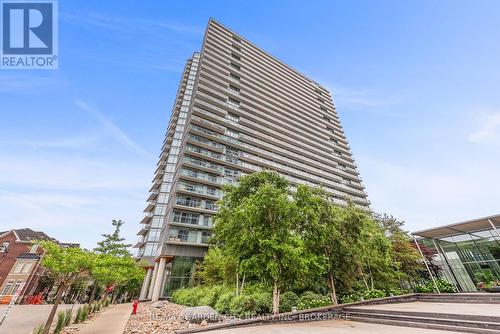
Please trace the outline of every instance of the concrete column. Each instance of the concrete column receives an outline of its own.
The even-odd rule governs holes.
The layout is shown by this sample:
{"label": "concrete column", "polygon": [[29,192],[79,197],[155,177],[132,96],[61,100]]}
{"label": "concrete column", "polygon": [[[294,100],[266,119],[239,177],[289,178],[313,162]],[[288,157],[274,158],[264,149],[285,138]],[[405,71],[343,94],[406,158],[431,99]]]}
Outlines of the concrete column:
{"label": "concrete column", "polygon": [[498,236],[499,237],[500,237],[500,233],[496,226],[494,224],[491,220],[492,219],[488,219],[489,222],[492,227],[496,232],[496,233]]}
{"label": "concrete column", "polygon": [[153,290],[157,274],[158,270],[158,262],[155,262],[154,268],[152,274],[151,280],[149,286],[147,299],[151,299],[152,298]]}
{"label": "concrete column", "polygon": [[152,271],[153,271],[152,268],[148,268],[147,271],[146,275],[143,282],[140,294],[140,300],[144,300],[147,299],[148,293],[148,289],[150,282]]}
{"label": "concrete column", "polygon": [[162,257],[159,263],[154,285],[153,292],[151,300],[154,302],[159,300],[161,289],[164,277],[164,271],[166,262],[166,258]]}

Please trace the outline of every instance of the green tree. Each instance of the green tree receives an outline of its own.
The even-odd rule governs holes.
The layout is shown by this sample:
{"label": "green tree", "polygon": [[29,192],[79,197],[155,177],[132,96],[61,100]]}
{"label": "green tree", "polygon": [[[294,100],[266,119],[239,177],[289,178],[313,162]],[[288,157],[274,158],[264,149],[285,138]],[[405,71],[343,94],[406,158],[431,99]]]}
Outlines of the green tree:
{"label": "green tree", "polygon": [[330,292],[330,297],[333,304],[337,304],[337,289],[341,286],[345,289],[349,289],[356,284],[362,264],[360,253],[362,238],[362,232],[365,228],[368,216],[351,204],[346,208],[338,206],[331,202],[325,191],[321,189],[314,189],[307,186],[299,186],[295,195],[300,214],[299,224],[308,248],[316,254],[324,259],[327,282]]}
{"label": "green tree", "polygon": [[[111,290],[113,290],[113,296],[116,296],[116,292],[121,290],[133,292],[140,287],[140,283],[144,277],[144,271],[139,264],[130,256],[121,257],[109,254],[97,254],[94,259],[91,270],[91,275],[96,286],[99,285]],[[105,294],[103,299],[107,299],[107,294]]]}
{"label": "green tree", "polygon": [[391,215],[383,214],[379,214],[374,216],[381,227],[385,235],[389,240],[391,244],[391,256],[397,269],[398,277],[401,286],[406,282],[411,284],[420,279],[422,273],[425,269],[420,255],[418,251],[415,247],[411,237],[408,232],[403,229],[404,221],[399,221]]}
{"label": "green tree", "polygon": [[94,248],[94,251],[101,254],[108,254],[118,256],[131,256],[131,253],[127,250],[133,245],[124,243],[125,238],[120,237],[120,230],[121,226],[125,223],[121,220],[117,220],[113,219],[112,224],[116,230],[111,234],[102,234],[103,240],[97,243],[98,247]]}
{"label": "green tree", "polygon": [[51,241],[41,241],[38,243],[44,250],[44,255],[41,261],[41,265],[49,271],[57,287],[56,298],[44,328],[43,334],[48,334],[59,304],[60,304],[62,295],[65,289],[72,284],[83,277],[87,277],[91,264],[91,253],[76,247],[63,247],[56,243]]}
{"label": "green tree", "polygon": [[302,280],[307,280],[307,276],[312,272],[322,270],[320,259],[307,249],[296,223],[298,212],[296,203],[292,200],[288,182],[276,173],[272,172],[259,172],[241,178],[239,185],[226,187],[224,197],[219,201],[220,206],[214,228],[216,245],[223,247],[231,254],[237,256],[239,265],[242,272],[258,276],[263,281],[273,286],[273,313],[279,313],[279,305],[280,291],[286,286]]}
{"label": "green tree", "polygon": [[237,260],[234,256],[227,254],[221,247],[211,247],[205,255],[202,264],[202,270],[198,273],[204,284],[211,285],[231,285],[235,283],[237,278],[237,269],[238,265]]}
{"label": "green tree", "polygon": [[366,216],[364,227],[361,233],[360,248],[358,253],[361,259],[362,265],[360,273],[366,289],[386,289],[394,287],[397,277],[397,263],[393,260],[391,252],[391,244],[389,239],[385,236],[383,231],[372,217]]}

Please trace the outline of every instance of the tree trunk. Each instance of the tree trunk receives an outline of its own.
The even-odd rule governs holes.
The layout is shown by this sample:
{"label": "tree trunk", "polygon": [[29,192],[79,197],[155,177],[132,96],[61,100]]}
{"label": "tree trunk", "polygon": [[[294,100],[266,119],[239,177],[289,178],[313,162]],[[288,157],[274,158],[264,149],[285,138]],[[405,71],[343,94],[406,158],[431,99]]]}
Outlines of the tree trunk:
{"label": "tree trunk", "polygon": [[113,291],[111,299],[111,304],[114,304],[116,301],[116,289],[117,288],[113,289]]}
{"label": "tree trunk", "polygon": [[369,267],[370,279],[371,287],[372,291],[374,288],[373,273],[372,275],[371,267]]}
{"label": "tree trunk", "polygon": [[64,291],[64,284],[61,283],[58,287],[55,301],[48,318],[44,329],[43,334],[48,334],[52,323],[56,313],[57,309],[62,297],[62,295]]}
{"label": "tree trunk", "polygon": [[238,296],[239,294],[239,275],[237,271],[236,274],[236,291],[235,295]]}
{"label": "tree trunk", "polygon": [[336,305],[338,304],[337,296],[336,295],[336,290],[333,276],[330,272],[329,277],[329,284],[331,291],[331,299],[333,304]]}
{"label": "tree trunk", "polygon": [[88,305],[90,306],[92,302],[93,302],[95,298],[95,294],[97,290],[97,284],[94,284],[91,294],[89,298]]}
{"label": "tree trunk", "polygon": [[364,273],[362,269],[361,271],[361,276],[364,284],[366,288],[366,290],[369,290],[369,288],[368,284],[366,280],[365,274]]}
{"label": "tree trunk", "polygon": [[240,290],[240,294],[242,294],[245,282],[245,276],[247,275],[243,274],[242,282],[241,285]]}
{"label": "tree trunk", "polygon": [[277,282],[274,283],[273,292],[273,314],[277,314],[279,313],[280,295],[280,290],[278,286]]}

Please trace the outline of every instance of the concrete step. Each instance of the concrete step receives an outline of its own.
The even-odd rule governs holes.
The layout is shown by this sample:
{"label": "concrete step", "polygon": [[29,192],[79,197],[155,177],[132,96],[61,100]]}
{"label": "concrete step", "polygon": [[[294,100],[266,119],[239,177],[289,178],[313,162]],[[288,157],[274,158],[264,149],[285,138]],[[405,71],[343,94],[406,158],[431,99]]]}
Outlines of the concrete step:
{"label": "concrete step", "polygon": [[430,329],[450,331],[467,333],[482,334],[500,334],[500,331],[488,329],[457,326],[432,323],[427,323],[410,321],[406,321],[376,318],[365,317],[355,316],[354,315],[349,317],[350,320],[354,321],[372,323],[388,325],[395,326],[417,328]]}
{"label": "concrete step", "polygon": [[479,315],[463,314],[449,313],[421,312],[409,311],[393,310],[375,309],[371,309],[352,307],[347,307],[342,310],[345,312],[354,314],[359,313],[387,314],[403,316],[410,316],[422,318],[431,318],[446,319],[467,321],[480,322],[499,324],[500,327],[500,314],[497,316]]}
{"label": "concrete step", "polygon": [[480,333],[500,333],[500,324],[498,317],[491,317],[467,315],[460,316],[455,314],[430,313],[422,312],[409,312],[385,310],[362,309],[350,308],[345,308],[344,311],[351,320],[392,324],[399,326],[406,326],[407,323],[410,327],[433,328],[442,327],[448,330],[454,330],[454,328],[460,328],[462,332],[467,328],[469,332]]}
{"label": "concrete step", "polygon": [[418,300],[424,302],[438,302],[465,303],[471,303],[494,304],[500,304],[500,294],[490,293],[462,293],[458,294],[418,294]]}

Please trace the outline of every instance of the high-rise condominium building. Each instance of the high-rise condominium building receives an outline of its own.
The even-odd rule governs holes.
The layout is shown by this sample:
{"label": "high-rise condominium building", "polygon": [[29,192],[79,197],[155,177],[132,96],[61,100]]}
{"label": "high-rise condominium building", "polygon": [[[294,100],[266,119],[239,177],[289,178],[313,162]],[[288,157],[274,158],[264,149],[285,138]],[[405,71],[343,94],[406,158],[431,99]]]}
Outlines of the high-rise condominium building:
{"label": "high-rise condominium building", "polygon": [[367,209],[369,204],[329,91],[257,47],[246,39],[211,19],[206,30],[201,52],[193,55],[185,66],[154,177],[137,245],[139,258],[148,260],[150,264],[141,294],[143,299],[169,296],[173,290],[191,284],[195,261],[201,259],[208,248],[207,241],[210,237],[222,185],[236,183],[240,176],[267,169],[277,171],[293,184],[304,184],[316,187],[321,186],[331,194],[333,201],[343,205],[347,198]]}

